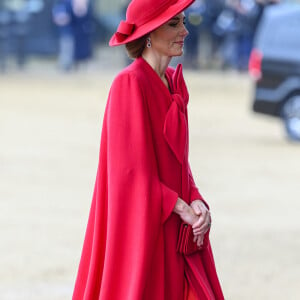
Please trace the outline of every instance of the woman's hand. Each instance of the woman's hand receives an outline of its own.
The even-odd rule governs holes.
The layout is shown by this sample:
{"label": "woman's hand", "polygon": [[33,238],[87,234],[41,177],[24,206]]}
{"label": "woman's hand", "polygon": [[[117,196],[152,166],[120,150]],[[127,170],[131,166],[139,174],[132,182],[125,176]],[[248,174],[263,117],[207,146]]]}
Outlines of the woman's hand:
{"label": "woman's hand", "polygon": [[210,226],[211,219],[209,211],[201,200],[196,200],[192,202],[190,207],[186,202],[179,198],[178,199],[175,206],[173,211],[178,214],[185,223],[192,225],[193,229],[194,237],[194,242],[196,242],[199,248],[203,243],[205,233],[207,232]]}
{"label": "woman's hand", "polygon": [[199,247],[203,244],[204,238],[205,233],[209,230],[211,222],[211,218],[210,213],[204,203],[200,200],[194,200],[190,205],[194,211],[199,217],[196,223],[193,224],[194,242],[196,242],[198,247]]}
{"label": "woman's hand", "polygon": [[190,205],[194,212],[198,217],[198,220],[192,225],[193,229],[193,232],[195,236],[202,236],[202,240],[203,242],[203,237],[204,235],[209,229],[211,225],[211,218],[209,210],[207,208],[204,203],[200,200],[194,200]]}
{"label": "woman's hand", "polygon": [[191,225],[195,224],[198,221],[199,217],[194,211],[192,207],[187,204],[186,202],[179,198],[178,199],[175,206],[173,211],[178,214],[183,221],[188,224]]}

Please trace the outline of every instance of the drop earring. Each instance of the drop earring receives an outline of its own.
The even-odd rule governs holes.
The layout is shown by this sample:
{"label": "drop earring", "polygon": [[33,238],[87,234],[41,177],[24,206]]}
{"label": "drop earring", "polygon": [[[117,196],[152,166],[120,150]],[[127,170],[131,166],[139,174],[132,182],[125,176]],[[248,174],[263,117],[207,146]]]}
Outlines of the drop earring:
{"label": "drop earring", "polygon": [[151,39],[149,36],[147,39],[147,45],[146,43],[147,48],[151,48],[152,44],[151,46]]}

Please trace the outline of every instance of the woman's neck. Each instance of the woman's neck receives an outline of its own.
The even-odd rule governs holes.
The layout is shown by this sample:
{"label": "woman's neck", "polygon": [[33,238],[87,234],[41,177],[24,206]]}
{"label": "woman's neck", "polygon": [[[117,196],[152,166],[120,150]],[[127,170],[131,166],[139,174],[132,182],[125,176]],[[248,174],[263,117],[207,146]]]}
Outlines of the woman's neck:
{"label": "woman's neck", "polygon": [[167,57],[157,56],[152,53],[145,51],[144,52],[142,55],[143,59],[149,64],[158,75],[167,87],[169,88],[168,85],[165,75],[166,70],[171,60],[171,57]]}

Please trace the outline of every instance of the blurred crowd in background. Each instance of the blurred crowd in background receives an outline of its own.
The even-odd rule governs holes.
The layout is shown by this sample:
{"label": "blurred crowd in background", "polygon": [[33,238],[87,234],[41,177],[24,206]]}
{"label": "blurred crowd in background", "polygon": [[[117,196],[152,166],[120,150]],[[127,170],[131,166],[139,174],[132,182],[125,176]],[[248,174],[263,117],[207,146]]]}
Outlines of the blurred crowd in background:
{"label": "blurred crowd in background", "polygon": [[186,42],[185,55],[185,61],[187,66],[194,69],[199,68],[199,56],[201,49],[205,49],[205,47],[201,47],[201,43],[206,43],[208,51],[206,51],[205,62],[212,67],[217,64],[220,68],[225,69],[230,68],[242,71],[247,69],[249,56],[252,48],[254,36],[260,19],[264,9],[268,5],[274,4],[281,0],[196,0],[194,4],[187,10],[187,25],[190,35]]}
{"label": "blurred crowd in background", "polygon": [[[111,35],[115,30],[120,19],[125,18],[124,13],[129,1],[79,0],[0,0],[0,71],[5,72],[9,67],[8,61],[14,60],[16,66],[21,69],[25,67],[27,58],[36,56],[57,58],[58,65],[62,71],[69,71],[75,69],[80,65],[92,60],[94,51],[98,47],[106,45]],[[282,0],[196,0],[192,6],[186,11],[186,25],[190,34],[186,40],[185,47],[184,61],[185,67],[195,69],[207,68],[234,69],[241,71],[247,70],[248,61],[252,46],[255,33],[264,9],[267,5],[273,5]],[[111,9],[101,11],[101,7],[107,2]]]}

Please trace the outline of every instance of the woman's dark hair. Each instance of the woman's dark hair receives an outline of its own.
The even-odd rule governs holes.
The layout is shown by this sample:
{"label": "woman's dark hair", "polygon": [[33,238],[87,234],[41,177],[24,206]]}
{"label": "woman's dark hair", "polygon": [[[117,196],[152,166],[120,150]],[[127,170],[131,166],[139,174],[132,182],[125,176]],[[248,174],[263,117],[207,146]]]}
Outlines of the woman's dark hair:
{"label": "woman's dark hair", "polygon": [[149,35],[145,35],[140,38],[131,42],[125,44],[126,49],[129,57],[133,59],[137,58],[141,56],[146,44],[146,40],[148,36]]}

